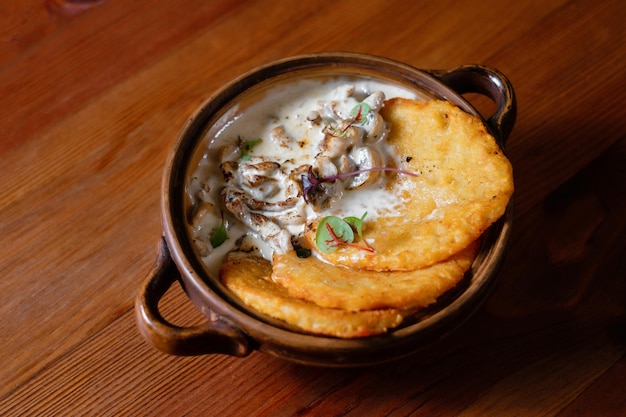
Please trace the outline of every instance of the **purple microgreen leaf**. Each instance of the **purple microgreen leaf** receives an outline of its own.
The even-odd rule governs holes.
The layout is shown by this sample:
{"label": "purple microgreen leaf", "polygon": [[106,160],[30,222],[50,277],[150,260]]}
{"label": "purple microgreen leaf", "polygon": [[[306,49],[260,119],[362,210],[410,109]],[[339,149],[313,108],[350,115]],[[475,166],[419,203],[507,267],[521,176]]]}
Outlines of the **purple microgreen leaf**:
{"label": "purple microgreen leaf", "polygon": [[312,167],[309,167],[307,174],[302,174],[301,176],[303,191],[303,195],[304,199],[308,204],[308,196],[312,189],[318,186],[320,182],[313,172]]}
{"label": "purple microgreen leaf", "polygon": [[316,179],[320,182],[326,182],[358,175],[366,172],[379,171],[383,171],[392,172],[409,176],[418,177],[418,174],[412,172],[406,171],[400,169],[388,167],[372,167],[370,168],[366,168],[339,174],[327,177]]}
{"label": "purple microgreen leaf", "polygon": [[387,167],[377,167],[367,168],[325,177],[316,177],[311,166],[306,174],[301,175],[304,201],[308,203],[309,200],[308,195],[320,186],[319,185],[325,182],[331,182],[336,180],[358,175],[366,172],[377,171],[384,171],[416,177],[420,176],[415,173],[395,168]]}

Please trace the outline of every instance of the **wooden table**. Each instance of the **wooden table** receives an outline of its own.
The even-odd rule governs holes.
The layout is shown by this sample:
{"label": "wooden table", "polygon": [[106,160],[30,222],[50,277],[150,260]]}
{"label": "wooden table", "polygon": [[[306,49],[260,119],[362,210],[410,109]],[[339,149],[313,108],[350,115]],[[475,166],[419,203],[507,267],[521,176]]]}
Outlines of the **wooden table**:
{"label": "wooden table", "polygon": [[[626,3],[621,0],[420,1],[390,0],[356,1],[192,0],[181,2],[158,0],[26,0],[0,5],[0,357],[0,415],[56,415],[159,415],[246,416],[250,415],[497,416],[626,416],[626,168]],[[510,249],[496,287],[479,312],[432,351],[389,366],[358,369],[331,369],[300,366],[257,352],[243,359],[226,356],[175,357],[157,351],[138,334],[133,304],[138,288],[154,261],[160,234],[160,188],[165,159],[181,126],[201,101],[229,80],[258,65],[291,55],[323,51],[353,51],[385,56],[424,69],[449,68],[468,63],[487,64],[507,74],[517,91],[518,120],[506,147],[515,169],[516,184],[514,229]],[[173,286],[160,304],[167,319],[185,327],[205,320],[178,286]]]}

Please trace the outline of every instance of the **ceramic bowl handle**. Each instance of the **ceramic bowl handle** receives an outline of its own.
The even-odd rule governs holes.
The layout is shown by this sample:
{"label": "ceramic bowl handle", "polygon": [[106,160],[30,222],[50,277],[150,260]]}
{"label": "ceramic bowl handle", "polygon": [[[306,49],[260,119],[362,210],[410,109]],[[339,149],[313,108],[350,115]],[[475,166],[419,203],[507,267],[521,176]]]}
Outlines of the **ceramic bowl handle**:
{"label": "ceramic bowl handle", "polygon": [[506,142],[515,122],[517,110],[516,100],[513,88],[510,82],[504,74],[490,67],[479,65],[466,65],[451,69],[430,71],[437,78],[460,94],[471,93],[476,93],[484,95],[494,101],[497,106],[495,113],[486,121],[489,128],[498,139],[502,148]]}
{"label": "ceramic bowl handle", "polygon": [[156,261],[140,289],[135,302],[135,309],[137,324],[142,335],[158,349],[168,354],[185,356],[220,353],[235,356],[245,356],[252,351],[248,338],[239,330],[231,326],[218,318],[214,320],[209,319],[205,324],[189,327],[180,327],[167,322],[159,312],[158,303],[173,283],[178,280],[180,276],[177,268],[170,256],[166,243],[162,240],[159,247],[159,253]]}

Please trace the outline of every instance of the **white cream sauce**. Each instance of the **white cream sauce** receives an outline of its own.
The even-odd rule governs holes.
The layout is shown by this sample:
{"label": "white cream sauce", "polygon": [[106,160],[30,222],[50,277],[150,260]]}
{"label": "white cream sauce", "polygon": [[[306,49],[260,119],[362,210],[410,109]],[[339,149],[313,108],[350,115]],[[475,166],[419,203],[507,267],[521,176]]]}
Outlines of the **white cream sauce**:
{"label": "white cream sauce", "polygon": [[[333,123],[346,123],[355,117],[350,113],[359,103],[366,102],[371,106],[367,122],[350,125],[361,130],[363,136],[381,127],[374,123],[383,99],[401,97],[415,99],[420,97],[415,91],[405,87],[366,78],[329,77],[288,82],[271,88],[258,101],[242,110],[233,106],[207,133],[207,147],[187,185],[187,192],[195,212],[202,207],[210,207],[205,216],[195,216],[190,225],[190,233],[210,274],[216,276],[223,256],[237,245],[240,237],[247,236],[248,244],[257,248],[262,255],[270,260],[274,251],[283,251],[293,236],[301,236],[307,220],[328,215],[361,217],[367,211],[367,219],[394,215],[394,198],[385,187],[384,174],[378,180],[353,189],[340,189],[341,195],[327,207],[321,208],[306,202],[300,193],[288,209],[276,211],[257,210],[245,204],[245,213],[236,216],[221,194],[225,187],[243,195],[245,201],[253,198],[269,204],[285,201],[294,196],[295,185],[300,189],[301,174],[288,175],[294,170],[311,165],[318,166],[320,156],[331,151],[323,151],[325,133]],[[360,144],[380,155],[382,165],[397,165],[396,158],[385,143],[384,134],[379,138],[362,138]],[[279,171],[265,172],[265,177],[273,177],[260,187],[241,185],[258,173],[249,166],[275,161],[280,167]],[[223,220],[228,230],[228,240],[214,250],[209,241],[212,232]],[[235,180],[225,183],[223,169],[219,166],[226,161],[237,167]],[[271,220],[271,224],[251,225],[245,223],[257,214],[262,214]],[[249,140],[257,142],[248,150],[241,150]],[[282,235],[276,237],[277,225]]]}

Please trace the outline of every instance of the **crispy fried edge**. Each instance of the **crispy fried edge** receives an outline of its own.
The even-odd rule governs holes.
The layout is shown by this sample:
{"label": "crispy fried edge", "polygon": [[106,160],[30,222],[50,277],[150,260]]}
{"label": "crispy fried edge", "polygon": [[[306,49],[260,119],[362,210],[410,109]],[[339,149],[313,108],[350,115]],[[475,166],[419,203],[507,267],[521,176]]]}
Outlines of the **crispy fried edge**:
{"label": "crispy fried edge", "polygon": [[286,289],[270,280],[271,268],[271,263],[262,257],[243,252],[229,252],[220,270],[220,277],[225,286],[246,304],[261,313],[286,322],[295,326],[307,332],[342,338],[354,338],[370,336],[383,333],[401,324],[405,316],[413,312],[396,309],[385,309],[356,312],[341,309],[327,308],[291,296]]}

